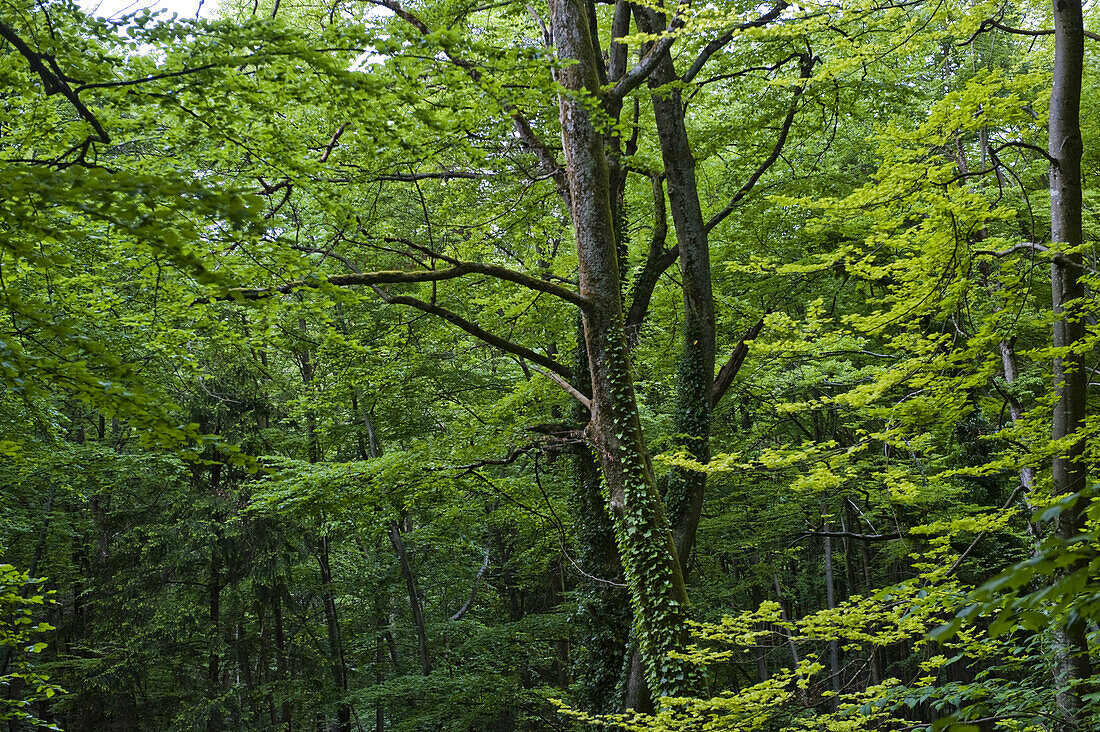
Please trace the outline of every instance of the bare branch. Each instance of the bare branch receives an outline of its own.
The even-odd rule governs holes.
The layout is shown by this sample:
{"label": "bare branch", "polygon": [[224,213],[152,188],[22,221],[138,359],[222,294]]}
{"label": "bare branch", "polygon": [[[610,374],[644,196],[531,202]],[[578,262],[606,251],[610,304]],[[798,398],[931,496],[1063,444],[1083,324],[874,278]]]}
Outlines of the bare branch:
{"label": "bare branch", "polygon": [[539,353],[489,332],[474,323],[463,318],[457,314],[433,303],[426,302],[410,296],[391,295],[381,288],[374,285],[375,292],[386,302],[392,304],[402,304],[439,317],[478,339],[503,351],[527,360],[557,374],[568,381],[572,371],[561,364]]}
{"label": "bare branch", "polygon": [[[506,100],[499,100],[502,106],[512,119],[518,135],[537,157],[545,173],[554,179],[559,194],[568,207],[569,197],[563,167],[559,164],[553,151],[534,131],[526,118],[515,105]],[[365,0],[372,4],[388,8],[401,18],[412,25],[423,35],[430,35],[430,28],[413,13],[404,8],[398,0]],[[482,72],[468,60],[455,56],[450,49],[443,49],[448,59],[454,64],[465,71],[476,84],[481,80]]]}
{"label": "bare branch", "polygon": [[385,174],[374,176],[370,180],[378,181],[414,182],[422,180],[482,179],[491,177],[495,174],[472,171],[464,171],[446,170],[437,172],[401,174]]}
{"label": "bare branch", "polygon": [[[977,256],[992,256],[998,258],[1002,258],[1021,251],[1049,253],[1050,248],[1042,244],[1031,242],[1024,242],[1012,246],[1004,250],[997,251],[993,250],[974,250],[973,254]],[[1060,265],[1079,269],[1094,274],[1100,274],[1097,269],[1085,264],[1075,262],[1060,253],[1055,253],[1050,256],[1052,261]]]}
{"label": "bare branch", "polygon": [[845,531],[814,531],[812,532],[805,532],[796,537],[794,544],[806,537],[815,536],[835,538],[845,538],[866,541],[885,541],[903,538],[901,533],[879,534],[862,534]]}
{"label": "bare branch", "polygon": [[640,328],[648,311],[653,291],[661,275],[675,262],[679,255],[678,244],[668,250],[664,249],[668,231],[664,194],[661,176],[651,176],[654,211],[654,226],[647,258],[642,270],[636,278],[632,290],[632,297],[625,324],[625,328],[629,342],[637,343]]}
{"label": "bare branch", "polygon": [[320,163],[326,163],[341,136],[346,129],[347,123],[341,124],[332,137],[320,159]]}
{"label": "bare branch", "polygon": [[[989,32],[994,29],[1000,30],[1006,33],[1031,37],[1035,37],[1051,35],[1055,33],[1054,29],[1029,30],[1011,27],[1003,24],[997,19],[988,19],[983,21],[969,38],[956,44],[962,46],[970,44],[978,35]],[[1090,31],[1086,30],[1083,33],[1084,37],[1096,41],[1100,41],[1100,35]]]}
{"label": "bare branch", "polygon": [[624,74],[609,92],[609,98],[613,100],[620,100],[643,83],[661,60],[664,54],[669,51],[676,38],[676,31],[684,24],[680,12],[683,4],[678,5],[673,18],[662,36],[636,65]]}
{"label": "bare branch", "polygon": [[453,615],[448,618],[448,622],[456,622],[464,616],[474,601],[480,584],[481,579],[489,564],[490,552],[490,548],[488,545],[484,550],[484,556],[482,564],[475,577],[470,596],[462,607]]}
{"label": "bare branch", "polygon": [[533,290],[556,296],[583,309],[587,309],[590,303],[578,293],[559,285],[496,265],[461,261],[439,256],[442,260],[453,262],[454,266],[447,269],[406,271],[400,270],[334,275],[322,278],[295,281],[268,288],[231,288],[225,295],[198,299],[195,303],[234,300],[258,300],[278,294],[288,294],[302,288],[318,288],[323,286],[348,287],[369,285],[436,282],[453,279],[469,274],[480,274],[515,283]]}
{"label": "bare branch", "polygon": [[110,142],[110,137],[97,118],[80,99],[78,95],[68,84],[62,74],[50,70],[43,61],[43,56],[35,51],[23,41],[12,27],[0,20],[0,36],[12,44],[27,62],[30,67],[41,79],[46,96],[60,93],[75,107],[82,118],[92,127],[96,134],[96,138],[89,138],[88,143],[98,141],[106,144]]}
{"label": "bare branch", "polygon": [[1058,161],[1049,155],[1047,150],[1032,144],[1020,141],[1012,141],[1001,144],[991,151],[994,155],[998,153],[1002,150],[1010,147],[1023,149],[1038,153],[1052,165],[1057,165]]}

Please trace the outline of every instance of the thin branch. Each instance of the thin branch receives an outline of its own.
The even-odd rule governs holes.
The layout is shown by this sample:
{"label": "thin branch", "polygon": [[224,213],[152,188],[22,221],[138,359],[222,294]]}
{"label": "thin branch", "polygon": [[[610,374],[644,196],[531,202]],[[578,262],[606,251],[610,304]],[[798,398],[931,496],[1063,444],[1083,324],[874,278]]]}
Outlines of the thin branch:
{"label": "thin branch", "polygon": [[804,53],[800,58],[800,78],[804,81],[795,90],[776,143],[769,157],[761,163],[753,173],[732,198],[727,206],[706,223],[705,229],[708,233],[723,220],[732,213],[735,207],[753,188],[757,182],[779,158],[788,136],[797,112],[798,101],[805,89],[805,80],[809,79],[814,65],[814,58]]}
{"label": "thin branch", "polygon": [[1047,160],[1052,165],[1058,165],[1058,161],[1049,154],[1047,150],[1032,144],[1020,141],[1012,141],[1001,144],[990,151],[995,155],[1005,148],[1013,147],[1032,151],[1037,153]]}
{"label": "thin branch", "polygon": [[474,601],[480,584],[481,579],[489,564],[490,552],[490,547],[487,546],[484,551],[484,555],[483,562],[475,577],[470,596],[462,607],[453,615],[448,618],[448,622],[456,622],[464,616]]}
{"label": "thin branch", "polygon": [[568,393],[588,410],[591,411],[591,401],[573,385],[557,374],[546,371],[536,366],[529,366],[532,370],[548,378]]}
{"label": "thin branch", "polygon": [[82,84],[75,89],[73,93],[78,93],[89,89],[122,87],[136,85],[159,80],[179,77],[212,69],[221,64],[212,63],[192,68],[183,69],[178,71],[155,74],[135,79],[107,82],[99,82]]}
{"label": "thin branch", "polygon": [[806,537],[814,536],[836,538],[845,538],[864,541],[883,541],[899,539],[903,537],[902,533],[878,534],[863,534],[846,531],[814,531],[810,532],[805,532],[796,537],[794,544]]}
{"label": "thin branch", "polygon": [[785,0],[779,0],[772,9],[757,19],[740,24],[732,28],[723,35],[707,44],[682,78],[685,83],[690,82],[695,78],[712,55],[729,43],[737,33],[752,28],[764,26],[776,19],[790,4]]}
{"label": "thin branch", "polygon": [[347,125],[346,121],[345,123],[341,124],[332,137],[320,159],[321,164],[327,162],[339,139],[345,130]]}
{"label": "thin branch", "polygon": [[426,173],[396,174],[384,174],[371,177],[371,181],[386,181],[409,182],[436,179],[440,180],[463,179],[481,179],[491,177],[495,174],[470,171],[463,171],[445,170],[445,171]]}
{"label": "thin branch", "polygon": [[373,286],[374,291],[386,302],[392,304],[402,304],[441,318],[476,338],[503,351],[527,360],[557,374],[567,380],[571,375],[571,370],[559,363],[539,353],[489,332],[472,322],[436,304],[423,301],[413,297],[393,295],[379,287]]}
{"label": "thin branch", "polygon": [[[999,251],[982,249],[974,250],[973,254],[977,256],[981,255],[1002,258],[1021,251],[1050,253],[1050,248],[1042,244],[1031,242],[1024,242]],[[1094,274],[1100,274],[1098,270],[1082,263],[1077,263],[1060,253],[1051,254],[1051,260],[1059,265],[1079,269]]]}
{"label": "thin branch", "polygon": [[[995,29],[1011,34],[1033,37],[1052,35],[1055,33],[1054,29],[1030,30],[1011,27],[1003,24],[996,19],[988,19],[983,21],[971,36],[966,40],[955,44],[961,46],[968,45],[979,35]],[[1083,33],[1084,37],[1096,41],[1100,41],[1100,35],[1090,31],[1086,30]]]}
{"label": "thin branch", "polygon": [[[553,151],[534,131],[529,122],[515,105],[501,98],[500,103],[512,119],[518,135],[537,157],[545,173],[552,177],[559,193],[566,205],[570,204],[568,189],[563,166],[559,164]],[[428,26],[413,13],[404,8],[398,0],[365,0],[372,4],[388,8],[401,18],[412,25],[417,31],[426,36],[431,32]],[[444,47],[443,51],[451,62],[463,70],[476,83],[480,83],[482,72],[472,62],[454,55],[450,49]]]}
{"label": "thin branch", "polygon": [[224,295],[198,299],[194,303],[235,300],[258,300],[278,294],[289,294],[301,288],[318,288],[323,286],[348,287],[369,285],[436,282],[453,279],[469,274],[481,274],[512,282],[536,291],[554,295],[583,309],[589,308],[589,302],[577,292],[550,282],[502,267],[475,262],[464,262],[440,256],[443,260],[456,262],[453,267],[447,269],[406,271],[400,270],[334,275],[322,278],[295,281],[268,288],[232,288]]}
{"label": "thin branch", "polygon": [[97,137],[88,139],[88,143],[98,141],[105,144],[110,142],[110,137],[100,122],[63,78],[64,74],[56,74],[47,67],[41,55],[29,47],[18,35],[12,27],[0,20],[0,36],[12,44],[42,81],[45,94],[49,97],[59,92],[75,107],[80,115],[96,132]]}
{"label": "thin branch", "polygon": [[[977,534],[967,549],[963,551],[952,565],[946,571],[945,576],[951,576],[961,565],[964,560],[988,532],[982,531]],[[1004,512],[1014,501],[1019,492],[1025,488],[1021,483],[1010,495],[1000,510]]]}
{"label": "thin branch", "polygon": [[642,270],[636,277],[632,291],[632,300],[626,317],[625,328],[630,343],[637,342],[640,328],[648,311],[654,289],[661,275],[675,262],[679,255],[678,244],[668,250],[664,249],[668,231],[664,191],[661,177],[654,175],[651,179],[652,194],[654,207],[654,225],[648,255]]}

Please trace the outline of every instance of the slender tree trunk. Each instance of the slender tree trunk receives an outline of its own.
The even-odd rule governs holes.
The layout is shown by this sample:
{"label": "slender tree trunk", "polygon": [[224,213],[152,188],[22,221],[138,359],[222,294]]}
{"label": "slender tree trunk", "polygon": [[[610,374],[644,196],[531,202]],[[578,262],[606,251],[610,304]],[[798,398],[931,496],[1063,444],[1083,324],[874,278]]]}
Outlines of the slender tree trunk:
{"label": "slender tree trunk", "polygon": [[695,679],[687,663],[670,658],[669,653],[686,647],[687,596],[680,565],[644,445],[628,357],[622,309],[618,258],[603,137],[597,130],[588,107],[589,100],[599,98],[598,63],[585,10],[578,0],[552,0],[550,18],[559,57],[564,63],[557,76],[562,88],[559,104],[572,221],[577,245],[580,293],[589,301],[582,318],[591,376],[591,420],[585,431],[599,458],[613,518],[617,543],[632,601],[639,646],[651,689],[659,696],[685,694]]}
{"label": "slender tree trunk", "polygon": [[[755,648],[755,658],[757,669],[757,683],[762,683],[768,680],[770,677],[767,664],[767,648],[762,644],[757,644]],[[750,589],[751,604],[753,609],[759,608],[764,601],[764,597],[762,589],[754,579]],[[756,626],[757,631],[763,630],[765,626],[761,623]]]}
{"label": "slender tree trunk", "polygon": [[[386,656],[383,635],[379,634],[376,638],[375,659],[375,685],[381,685],[384,681],[384,675],[383,668]],[[384,732],[385,724],[385,710],[383,705],[380,701],[375,711],[375,732]]]}
{"label": "slender tree trunk", "polygon": [[[335,684],[342,694],[346,695],[348,690],[347,669],[344,657],[332,582],[332,577],[328,537],[322,534],[317,558],[320,572],[322,591],[322,599],[330,657],[331,670]],[[351,732],[351,709],[346,701],[341,701],[337,707],[338,732]]]}
{"label": "slender tree trunk", "polygon": [[[772,577],[777,601],[780,605],[780,616],[782,621],[786,622],[790,619],[790,614],[787,609],[787,602],[784,601],[777,572],[773,572]],[[792,655],[792,659],[795,666],[799,665],[799,653],[791,631],[784,629],[782,632],[788,643],[789,649]]]}
{"label": "slender tree trunk", "polygon": [[280,719],[285,731],[290,731],[292,723],[291,708],[287,695],[289,690],[289,677],[282,610],[282,591],[280,586],[276,585],[273,589],[272,605],[273,619],[275,626],[276,666],[279,679],[281,683],[281,693],[283,697],[280,707]]}
{"label": "slender tree trunk", "polygon": [[210,576],[208,586],[208,618],[210,625],[211,648],[208,653],[207,666],[207,691],[211,704],[207,725],[208,732],[215,732],[223,728],[223,721],[220,716],[220,712],[213,704],[220,694],[219,678],[220,674],[220,655],[218,651],[220,615],[220,594],[222,587],[217,558],[217,545],[211,547]]}
{"label": "slender tree trunk", "polygon": [[432,671],[432,664],[429,649],[424,615],[415,579],[403,540],[400,525],[396,520],[390,523],[389,534],[401,571],[406,583],[410,606],[417,634],[422,673],[426,676],[430,675]]}
{"label": "slender tree trunk", "polygon": [[[824,569],[826,592],[826,602],[828,610],[833,610],[835,606],[835,588],[834,581],[832,537],[827,533],[831,531],[831,526],[829,522],[824,522],[824,529],[826,533],[824,540]],[[838,697],[841,692],[841,685],[838,642],[834,639],[829,641],[829,657],[830,675],[832,690],[838,696],[834,697],[832,706],[834,710],[839,701]]]}
{"label": "slender tree trunk", "polygon": [[[329,539],[322,528],[317,556],[321,582],[322,607],[325,618],[331,668],[333,680],[342,697],[346,697],[348,688],[347,671],[339,629],[339,623],[332,583],[329,544]],[[311,464],[321,462],[322,452],[316,429],[316,416],[313,410],[307,410],[306,415],[306,434],[308,459]],[[309,351],[304,349],[298,353],[303,383],[308,389],[314,377],[315,369]],[[352,709],[344,698],[337,706],[338,732],[351,732]],[[299,328],[304,335],[307,326],[304,318],[299,318]]]}

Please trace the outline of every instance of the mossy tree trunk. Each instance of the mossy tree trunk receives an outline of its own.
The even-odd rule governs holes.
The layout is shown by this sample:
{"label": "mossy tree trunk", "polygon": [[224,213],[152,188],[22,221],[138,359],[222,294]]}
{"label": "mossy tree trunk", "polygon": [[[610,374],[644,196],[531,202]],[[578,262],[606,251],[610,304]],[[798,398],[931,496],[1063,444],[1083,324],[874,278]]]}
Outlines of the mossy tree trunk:
{"label": "mossy tree trunk", "polygon": [[669,658],[670,651],[682,650],[686,644],[687,597],[680,565],[644,444],[629,363],[621,296],[621,283],[604,137],[597,128],[591,105],[600,95],[599,63],[589,25],[587,13],[579,0],[552,0],[550,13],[554,41],[563,64],[557,78],[563,89],[559,102],[571,215],[577,245],[580,292],[587,302],[582,320],[591,381],[591,418],[585,434],[597,453],[623,568],[631,598],[639,647],[651,689],[659,696],[684,694],[690,687],[689,673],[683,662]]}

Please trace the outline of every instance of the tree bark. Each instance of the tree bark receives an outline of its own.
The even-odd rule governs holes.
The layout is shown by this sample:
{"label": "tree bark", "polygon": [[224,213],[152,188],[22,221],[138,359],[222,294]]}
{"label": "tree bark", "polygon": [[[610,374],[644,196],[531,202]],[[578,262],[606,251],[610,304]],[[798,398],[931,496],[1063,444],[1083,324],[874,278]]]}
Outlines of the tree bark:
{"label": "tree bark", "polygon": [[280,720],[283,726],[284,732],[288,732],[292,727],[292,718],[290,702],[287,695],[290,681],[287,659],[282,609],[282,586],[277,584],[272,591],[272,604],[273,618],[275,626],[276,668],[281,687],[282,698],[280,706]]}
{"label": "tree bark", "polygon": [[432,666],[427,637],[425,619],[415,579],[403,540],[400,525],[396,520],[390,523],[389,534],[401,571],[406,583],[410,606],[417,634],[422,673],[426,676],[430,675],[432,671]]}
{"label": "tree bark", "polygon": [[[1052,439],[1070,441],[1054,455],[1052,469],[1054,495],[1078,493],[1086,488],[1085,442],[1083,433],[1086,413],[1086,375],[1081,353],[1072,349],[1086,337],[1083,313],[1075,312],[1086,295],[1080,277],[1083,272],[1083,255],[1077,249],[1082,243],[1082,212],[1080,107],[1084,50],[1084,31],[1081,0],[1054,0],[1055,52],[1049,120],[1050,190],[1052,225],[1052,249],[1062,250],[1051,262],[1054,354],[1053,375],[1057,399],[1053,416]],[[1084,623],[1077,619],[1056,630],[1055,687],[1064,730],[1078,730],[1083,706],[1080,686],[1091,676]],[[1077,536],[1084,524],[1084,499],[1072,510],[1064,511],[1058,519],[1057,533],[1063,540]]]}
{"label": "tree bark", "polygon": [[600,88],[596,58],[585,11],[579,0],[552,0],[550,16],[558,56],[564,63],[557,76],[562,88],[559,103],[571,214],[577,246],[580,292],[589,304],[582,318],[592,386],[591,419],[585,431],[599,458],[623,568],[630,591],[640,649],[651,689],[659,696],[687,694],[693,675],[686,664],[668,656],[686,645],[687,594],[676,551],[645,449],[630,370],[623,318],[617,250],[604,141],[593,120],[588,101],[599,98]]}
{"label": "tree bark", "polygon": [[[833,556],[832,537],[830,533],[830,523],[825,521],[824,528],[825,534],[823,542],[824,556],[824,568],[827,609],[832,610],[836,608],[833,563]],[[829,641],[829,660],[831,687],[835,695],[831,704],[832,708],[836,709],[839,702],[839,695],[841,691],[841,685],[838,642],[834,639]]]}
{"label": "tree bark", "polygon": [[[684,107],[679,88],[671,84],[678,80],[670,54],[666,49],[649,78],[653,108],[667,184],[669,201],[679,253],[683,303],[684,332],[675,393],[674,432],[684,438],[684,446],[693,459],[702,464],[709,462],[709,442],[712,399],[711,395],[715,369],[715,321],[707,230],[702,215],[695,172],[695,160],[691,150],[684,117]],[[682,570],[686,576],[702,508],[706,482],[706,473],[677,468],[670,472],[665,498],[670,524]],[[651,8],[635,5],[635,17],[640,32],[655,34],[663,32],[667,25],[663,13]]]}

